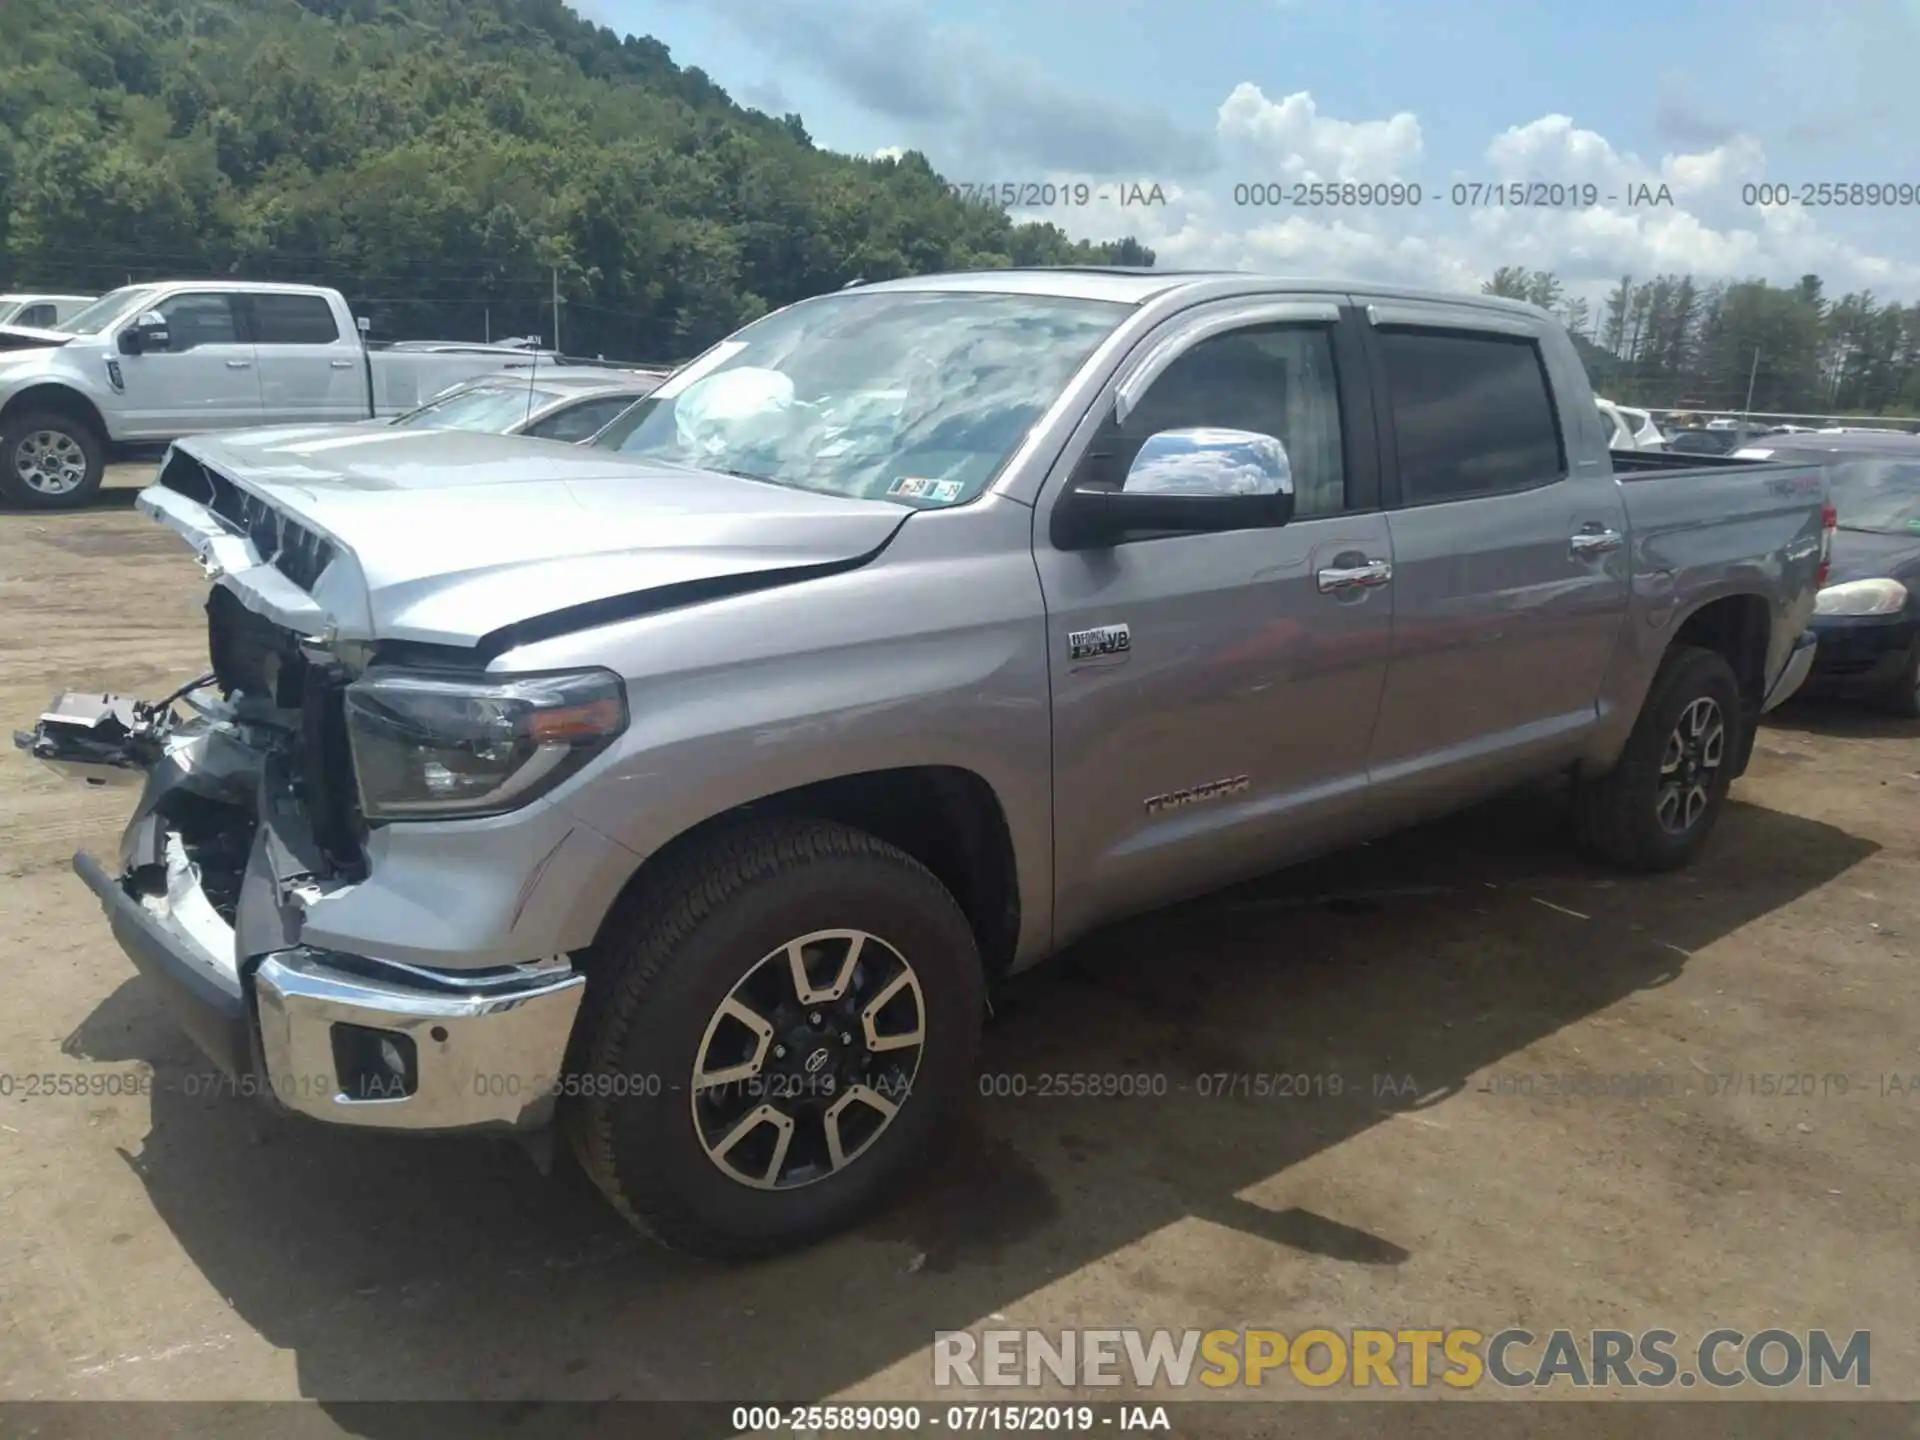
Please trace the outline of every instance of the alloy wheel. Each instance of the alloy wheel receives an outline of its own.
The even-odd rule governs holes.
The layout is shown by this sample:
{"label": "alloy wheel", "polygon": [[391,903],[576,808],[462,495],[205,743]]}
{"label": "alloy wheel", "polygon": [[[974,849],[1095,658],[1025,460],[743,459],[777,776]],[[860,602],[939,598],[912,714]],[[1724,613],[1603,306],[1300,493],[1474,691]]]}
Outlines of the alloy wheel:
{"label": "alloy wheel", "polygon": [[25,435],[16,446],[13,461],[14,473],[28,488],[47,496],[64,496],[80,488],[86,480],[88,465],[85,453],[74,436],[55,430],[38,430]]}
{"label": "alloy wheel", "polygon": [[1682,712],[1664,747],[1656,796],[1656,813],[1663,830],[1679,836],[1690,831],[1709,807],[1714,786],[1724,759],[1727,728],[1718,701],[1706,695],[1692,701]]}
{"label": "alloy wheel", "polygon": [[820,930],[795,939],[758,960],[714,1011],[694,1060],[691,1101],[695,1131],[709,1159],[738,1183],[762,1190],[786,1190],[817,1182],[843,1170],[875,1143],[907,1100],[926,1042],[926,1004],[915,970],[893,945],[862,930]]}

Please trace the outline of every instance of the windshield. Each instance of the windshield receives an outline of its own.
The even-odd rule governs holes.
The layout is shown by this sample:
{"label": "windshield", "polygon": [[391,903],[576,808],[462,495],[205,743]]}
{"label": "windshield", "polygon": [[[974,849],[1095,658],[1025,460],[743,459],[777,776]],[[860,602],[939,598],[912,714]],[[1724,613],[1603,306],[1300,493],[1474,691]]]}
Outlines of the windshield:
{"label": "windshield", "polygon": [[139,308],[146,299],[156,293],[158,286],[131,286],[114,290],[103,296],[54,328],[75,335],[95,335],[106,329],[124,314]]}
{"label": "windshield", "polygon": [[528,415],[561,398],[561,393],[524,384],[494,383],[461,389],[393,419],[392,425],[405,428],[455,429],[503,434],[526,421]]}
{"label": "windshield", "polygon": [[632,456],[708,469],[851,498],[882,498],[910,506],[962,504],[982,492],[1090,353],[1117,326],[1130,307],[1111,302],[1036,296],[882,291],[838,294],[809,301],[757,321],[677,372],[655,392],[612,422],[593,443]]}
{"label": "windshield", "polygon": [[1850,460],[1830,466],[1828,473],[1832,500],[1841,529],[1888,534],[1920,534],[1920,455],[1911,458],[1880,456]]}
{"label": "windshield", "polygon": [[26,305],[26,301],[0,301],[0,325],[10,322]]}

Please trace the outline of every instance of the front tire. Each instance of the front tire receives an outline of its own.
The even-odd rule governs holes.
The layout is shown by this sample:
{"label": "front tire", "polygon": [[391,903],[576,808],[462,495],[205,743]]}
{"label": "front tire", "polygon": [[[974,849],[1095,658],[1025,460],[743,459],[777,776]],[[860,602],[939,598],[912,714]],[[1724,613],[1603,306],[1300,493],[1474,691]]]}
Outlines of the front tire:
{"label": "front tire", "polygon": [[69,509],[86,505],[103,484],[105,465],[105,443],[89,423],[65,413],[40,411],[19,414],[0,426],[0,496],[22,508],[41,510]]}
{"label": "front tire", "polygon": [[1699,854],[1723,810],[1746,723],[1737,677],[1723,655],[1699,647],[1676,647],[1665,656],[1620,759],[1609,773],[1595,780],[1576,782],[1574,797],[1575,824],[1581,848],[1598,859],[1635,872],[1665,872],[1685,867]]}
{"label": "front tire", "polygon": [[942,1117],[965,1093],[984,1016],[983,972],[974,935],[953,897],[929,871],[899,849],[851,827],[816,821],[768,821],[716,835],[644,879],[611,921],[591,971],[561,1123],[583,1168],[626,1220],[667,1246],[716,1259],[746,1259],[798,1247],[848,1225],[885,1197],[917,1158]]}

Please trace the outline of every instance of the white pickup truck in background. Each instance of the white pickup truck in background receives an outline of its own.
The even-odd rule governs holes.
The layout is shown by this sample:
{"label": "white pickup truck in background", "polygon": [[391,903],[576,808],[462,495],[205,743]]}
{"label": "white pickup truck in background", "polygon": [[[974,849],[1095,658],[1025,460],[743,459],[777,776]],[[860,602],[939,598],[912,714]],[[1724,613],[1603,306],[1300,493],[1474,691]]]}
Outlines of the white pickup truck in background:
{"label": "white pickup truck in background", "polygon": [[35,292],[11,292],[0,295],[0,324],[43,329],[54,328],[91,304],[98,297]]}
{"label": "white pickup truck in background", "polygon": [[53,509],[84,505],[99,487],[109,459],[199,433],[270,426],[344,423],[406,413],[455,384],[479,375],[551,361],[553,356],[510,346],[401,345],[387,348],[365,344],[345,298],[335,290],[313,286],[243,282],[178,281],[134,285],[110,292],[50,330],[0,324],[0,498],[28,508]]}

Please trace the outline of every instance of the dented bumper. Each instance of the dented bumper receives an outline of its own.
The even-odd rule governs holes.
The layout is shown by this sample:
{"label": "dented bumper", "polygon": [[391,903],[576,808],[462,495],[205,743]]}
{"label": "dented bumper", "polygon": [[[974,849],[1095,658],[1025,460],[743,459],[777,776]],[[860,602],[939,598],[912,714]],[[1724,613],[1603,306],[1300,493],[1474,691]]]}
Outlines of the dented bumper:
{"label": "dented bumper", "polygon": [[80,703],[64,696],[17,745],[81,779],[137,777],[144,785],[115,866],[86,853],[75,856],[74,870],[100,900],[116,939],[190,1038],[214,1063],[286,1109],[334,1124],[427,1132],[534,1129],[547,1124],[585,979],[563,957],[456,970],[318,944],[304,923],[308,905],[371,888],[368,878],[320,880],[298,785],[287,783],[271,734],[224,705],[197,705],[197,717],[181,722],[170,709],[103,696]]}

